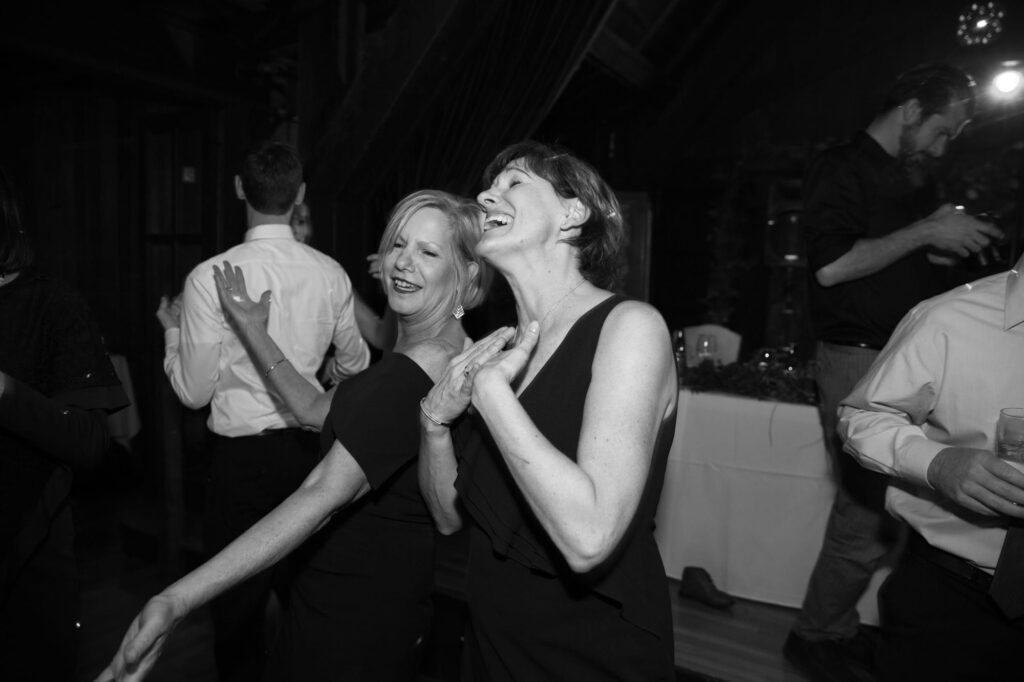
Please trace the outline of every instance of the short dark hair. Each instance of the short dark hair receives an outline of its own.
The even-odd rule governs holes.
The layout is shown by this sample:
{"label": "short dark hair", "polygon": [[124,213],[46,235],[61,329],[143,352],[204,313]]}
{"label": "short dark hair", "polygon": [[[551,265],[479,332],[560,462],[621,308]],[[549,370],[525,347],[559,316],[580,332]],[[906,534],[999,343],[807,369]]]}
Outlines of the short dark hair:
{"label": "short dark hair", "polygon": [[485,187],[491,186],[495,178],[510,165],[519,164],[549,182],[559,196],[565,199],[576,198],[589,210],[589,218],[581,227],[579,235],[565,240],[578,250],[578,264],[581,274],[592,283],[603,288],[616,288],[623,274],[621,253],[626,242],[621,207],[615,194],[594,168],[559,145],[548,145],[530,139],[505,147],[487,166],[483,179]]}
{"label": "short dark hair", "polygon": [[23,271],[34,263],[34,254],[22,225],[19,201],[15,186],[5,169],[0,166],[0,275]]}
{"label": "short dark hair", "polygon": [[239,174],[247,203],[258,212],[270,215],[284,215],[292,208],[303,180],[302,164],[296,149],[287,143],[276,141],[264,141],[255,145],[245,156]]}
{"label": "short dark hair", "polygon": [[883,103],[883,112],[887,112],[913,99],[918,99],[922,110],[922,119],[944,111],[951,104],[957,102],[963,103],[968,118],[973,117],[975,106],[975,81],[968,73],[954,66],[944,63],[926,63],[914,67],[901,74],[891,88]]}

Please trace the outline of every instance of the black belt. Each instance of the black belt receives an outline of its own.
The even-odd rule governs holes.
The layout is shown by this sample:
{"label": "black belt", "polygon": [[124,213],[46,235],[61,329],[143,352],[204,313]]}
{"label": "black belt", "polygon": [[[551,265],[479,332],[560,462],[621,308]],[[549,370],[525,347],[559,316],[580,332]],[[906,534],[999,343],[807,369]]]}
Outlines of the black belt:
{"label": "black belt", "polygon": [[300,427],[283,427],[279,428],[267,428],[260,432],[238,436],[226,436],[212,432],[210,432],[214,437],[234,440],[240,438],[257,438],[269,436],[275,436],[302,433],[317,433]]}
{"label": "black belt", "polygon": [[874,344],[858,341],[835,341],[827,340],[823,342],[833,345],[848,346],[877,351],[881,351],[883,347]]}
{"label": "black belt", "polygon": [[992,581],[992,575],[971,564],[965,560],[931,545],[917,532],[910,531],[906,550],[914,555],[987,591]]}

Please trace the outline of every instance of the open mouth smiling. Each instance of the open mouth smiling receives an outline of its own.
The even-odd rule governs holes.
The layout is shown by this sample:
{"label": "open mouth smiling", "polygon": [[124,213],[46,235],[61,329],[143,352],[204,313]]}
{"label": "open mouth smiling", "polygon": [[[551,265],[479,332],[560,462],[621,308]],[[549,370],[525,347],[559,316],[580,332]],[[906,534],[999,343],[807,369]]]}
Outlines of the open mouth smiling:
{"label": "open mouth smiling", "polygon": [[512,222],[512,217],[506,214],[494,213],[496,214],[488,214],[486,219],[483,224],[483,231],[486,232],[494,228],[506,226]]}
{"label": "open mouth smiling", "polygon": [[401,278],[392,276],[391,279],[393,289],[397,291],[407,293],[415,291],[422,288]]}

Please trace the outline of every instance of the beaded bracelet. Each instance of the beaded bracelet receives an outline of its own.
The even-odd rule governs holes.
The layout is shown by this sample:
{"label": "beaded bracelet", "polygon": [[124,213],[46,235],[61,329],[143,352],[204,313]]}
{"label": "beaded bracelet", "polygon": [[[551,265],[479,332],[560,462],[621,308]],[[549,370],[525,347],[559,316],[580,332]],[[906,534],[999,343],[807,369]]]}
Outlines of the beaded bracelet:
{"label": "beaded bracelet", "polygon": [[426,408],[424,404],[426,397],[421,398],[419,405],[422,413],[427,419],[433,423],[438,426],[446,427],[451,423],[442,421],[429,412]]}
{"label": "beaded bracelet", "polygon": [[265,377],[268,377],[271,372],[278,366],[283,363],[288,361],[286,357],[282,357],[270,365],[265,372]]}

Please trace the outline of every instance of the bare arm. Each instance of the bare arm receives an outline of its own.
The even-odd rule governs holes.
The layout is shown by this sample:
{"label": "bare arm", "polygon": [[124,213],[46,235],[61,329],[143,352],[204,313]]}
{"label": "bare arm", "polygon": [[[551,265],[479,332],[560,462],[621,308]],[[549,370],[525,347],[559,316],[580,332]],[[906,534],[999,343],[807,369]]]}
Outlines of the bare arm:
{"label": "bare arm", "polygon": [[585,572],[597,567],[615,550],[633,519],[645,486],[659,427],[674,406],[677,395],[667,328],[657,311],[643,303],[628,303],[617,306],[605,323],[593,363],[593,374],[587,396],[576,462],[558,450],[533,424],[510,387],[510,380],[522,370],[537,340],[537,325],[532,324],[520,345],[480,369],[473,382],[473,403],[483,417],[513,477],[536,516],[574,571]]}
{"label": "bare arm", "polygon": [[225,261],[223,271],[214,265],[214,278],[222,309],[249,353],[257,369],[263,372],[275,391],[281,396],[288,408],[302,424],[319,430],[326,419],[333,396],[333,389],[325,394],[304,378],[291,364],[283,352],[265,329],[271,298],[271,291],[265,291],[258,302],[253,302],[248,296],[242,271]]}
{"label": "bare arm", "polygon": [[963,257],[979,250],[990,243],[991,239],[1000,239],[1003,233],[993,225],[981,221],[948,204],[942,206],[929,216],[906,227],[879,238],[858,240],[851,249],[837,259],[817,270],[815,276],[820,285],[827,287],[861,278],[877,272],[916,250],[928,247]]}
{"label": "bare arm", "polygon": [[[418,473],[422,495],[440,533],[448,535],[462,528],[462,519],[457,507],[457,495],[454,485],[457,473],[456,459],[449,424],[460,416],[469,406],[471,379],[477,368],[500,352],[512,337],[514,330],[509,327],[502,327],[451,359],[435,385],[421,403],[422,409],[420,416],[421,434]],[[439,425],[433,419],[443,423]]]}
{"label": "bare arm", "polygon": [[164,642],[175,626],[191,612],[235,585],[274,564],[291,552],[327,522],[334,513],[363,496],[370,488],[362,469],[344,446],[337,442],[299,488],[277,507],[216,555],[151,599],[132,623],[111,663],[96,680],[142,680],[148,674],[161,654]]}
{"label": "bare arm", "polygon": [[453,534],[462,528],[463,522],[457,507],[457,495],[454,483],[457,475],[457,465],[449,426],[437,425],[421,413],[421,429],[420,456],[418,460],[418,474],[420,486],[425,501],[439,532],[444,535]]}

